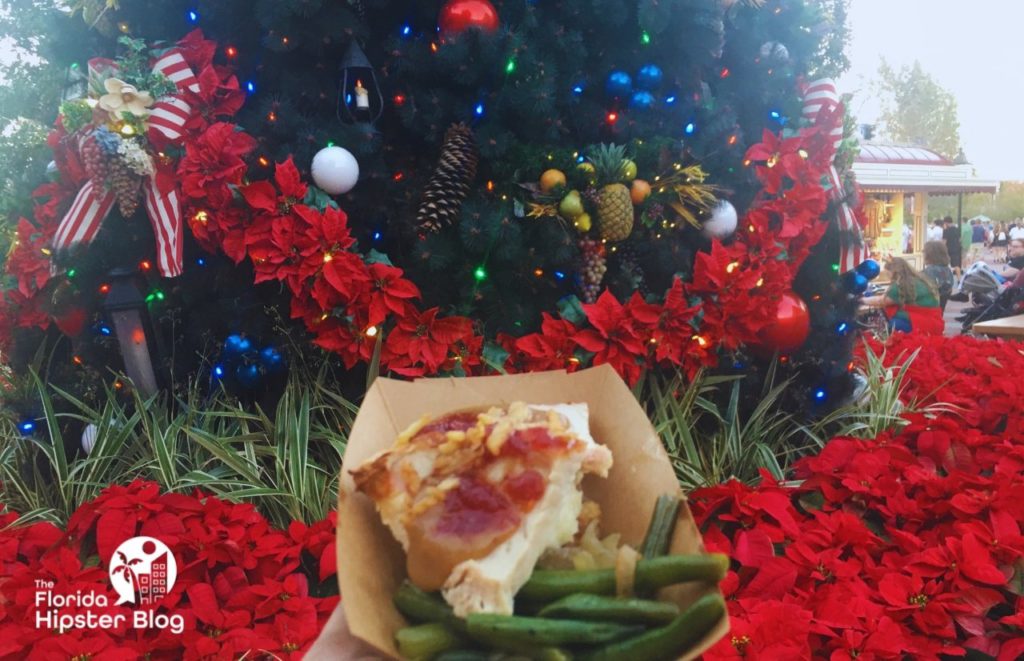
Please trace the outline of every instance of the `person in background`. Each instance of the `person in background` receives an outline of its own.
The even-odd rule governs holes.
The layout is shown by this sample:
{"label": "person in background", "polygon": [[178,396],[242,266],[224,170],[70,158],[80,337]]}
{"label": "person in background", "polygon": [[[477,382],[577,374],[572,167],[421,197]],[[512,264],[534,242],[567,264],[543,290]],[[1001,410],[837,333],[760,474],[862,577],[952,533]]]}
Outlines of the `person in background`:
{"label": "person in background", "polygon": [[1024,239],[1024,222],[1022,222],[1021,218],[1016,218],[1014,224],[1009,231],[1008,238],[1012,240],[1015,239]]}
{"label": "person in background", "polygon": [[884,308],[892,332],[918,333],[924,335],[942,335],[945,328],[938,291],[932,281],[914,270],[907,261],[902,258],[895,257],[886,262],[885,269],[891,276],[891,284],[885,294],[865,298],[862,303],[866,306]]}
{"label": "person in background", "polygon": [[974,225],[965,221],[961,221],[960,228],[960,237],[962,254],[961,265],[964,269],[968,267],[974,262],[970,260],[971,248],[973,240],[973,231]]}
{"label": "person in background", "polygon": [[927,231],[926,240],[929,241],[939,241],[943,240],[943,221],[940,219],[935,219],[929,227]]}
{"label": "person in background", "polygon": [[1024,238],[1019,239],[1010,239],[1008,247],[1007,258],[1007,262],[999,272],[999,275],[1007,279],[1014,279],[1020,271],[1024,270]]}
{"label": "person in background", "polygon": [[944,227],[943,236],[950,259],[950,265],[957,277],[961,275],[962,257],[960,237],[960,231],[953,222],[951,216],[946,216],[943,221]]}
{"label": "person in background", "polygon": [[991,246],[993,250],[994,258],[998,263],[1006,260],[1006,249],[1008,245],[1008,233],[1005,223],[999,223],[996,227],[993,234],[993,238]]}
{"label": "person in background", "polygon": [[952,291],[954,280],[952,271],[950,267],[950,260],[944,241],[928,241],[924,247],[924,259],[925,267],[922,273],[934,283],[939,295],[940,308],[943,314]]}
{"label": "person in background", "polygon": [[969,252],[968,262],[973,263],[981,258],[984,253],[984,249],[986,242],[986,230],[980,219],[973,219],[971,222],[971,242]]}
{"label": "person in background", "polygon": [[910,226],[907,222],[904,222],[902,230],[903,250],[904,253],[908,254],[913,252],[913,232]]}

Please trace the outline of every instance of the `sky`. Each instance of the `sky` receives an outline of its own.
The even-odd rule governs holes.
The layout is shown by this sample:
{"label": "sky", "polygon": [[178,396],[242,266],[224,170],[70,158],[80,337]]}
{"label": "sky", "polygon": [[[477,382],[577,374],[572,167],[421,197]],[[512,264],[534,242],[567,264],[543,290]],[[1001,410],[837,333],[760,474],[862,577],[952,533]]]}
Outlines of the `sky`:
{"label": "sky", "polygon": [[871,95],[870,81],[875,78],[882,56],[895,68],[921,61],[922,68],[957,98],[961,140],[966,154],[980,178],[1024,181],[1024,1],[1018,0],[850,0],[849,22],[853,38],[847,51],[852,67],[838,82],[840,92],[855,94],[851,108],[860,123],[873,123],[879,118],[880,104]]}

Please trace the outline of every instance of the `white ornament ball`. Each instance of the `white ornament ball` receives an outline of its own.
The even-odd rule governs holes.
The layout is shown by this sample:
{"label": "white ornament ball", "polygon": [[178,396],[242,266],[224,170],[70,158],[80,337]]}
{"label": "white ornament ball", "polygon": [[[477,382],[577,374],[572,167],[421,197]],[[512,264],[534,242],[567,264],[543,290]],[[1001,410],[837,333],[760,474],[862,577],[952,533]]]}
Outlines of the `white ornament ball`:
{"label": "white ornament ball", "polygon": [[785,62],[789,60],[790,55],[787,47],[782,43],[775,41],[770,41],[763,44],[760,50],[762,58],[770,58],[780,62]]}
{"label": "white ornament ball", "polygon": [[84,429],[81,436],[81,445],[83,450],[88,454],[91,452],[95,445],[97,439],[98,431],[96,425],[90,423]]}
{"label": "white ornament ball", "polygon": [[320,150],[313,158],[311,168],[313,180],[318,186],[329,194],[336,195],[347,193],[356,186],[359,176],[359,165],[352,153],[342,147],[332,146]]}
{"label": "white ornament ball", "polygon": [[708,238],[723,239],[732,235],[736,230],[738,222],[738,215],[736,209],[730,202],[723,200],[718,205],[713,211],[710,219],[703,224],[702,232]]}

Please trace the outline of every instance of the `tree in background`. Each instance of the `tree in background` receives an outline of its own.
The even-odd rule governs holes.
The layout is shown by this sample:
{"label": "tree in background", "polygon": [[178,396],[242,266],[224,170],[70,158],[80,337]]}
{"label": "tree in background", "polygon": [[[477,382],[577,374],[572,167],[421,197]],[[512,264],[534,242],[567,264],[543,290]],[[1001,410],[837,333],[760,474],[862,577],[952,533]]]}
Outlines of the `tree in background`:
{"label": "tree in background", "polygon": [[[608,361],[633,381],[647,368],[716,369],[757,378],[780,341],[764,339],[791,284],[810,307],[812,334],[803,351],[788,345],[784,373],[798,378],[790,405],[820,411],[848,392],[852,294],[839,278],[837,200],[829,201],[825,175],[832,158],[831,136],[801,132],[801,83],[843,69],[844,2],[678,0],[674,2],[608,0],[546,4],[457,0],[451,2],[287,0],[168,2],[78,0],[74,14],[48,13],[52,26],[39,32],[37,52],[60,72],[93,58],[147,56],[146,44],[181,45],[202,89],[180,92],[197,108],[184,143],[158,154],[177,174],[187,227],[182,276],[161,278],[146,210],[117,202],[90,245],[51,251],[53,229],[87,179],[104,191],[112,184],[95,174],[99,148],[117,150],[126,119],[98,129],[89,117],[70,123],[74,103],[61,111],[56,180],[28,218],[17,223],[21,249],[7,265],[16,368],[47,365],[50,381],[97,398],[120,365],[104,307],[113,268],[136,270],[163,362],[156,367],[174,382],[204,374],[250,392],[262,389],[270,368],[260,348],[309,354],[308,340],[340,357],[339,371],[361,380],[368,364],[406,376],[585,366]],[[339,185],[330,175],[353,174],[349,156],[330,172],[309,172],[315,155],[340,145],[358,162],[358,185]],[[740,209],[740,232],[734,235],[726,213],[712,214],[722,199]],[[139,70],[138,85],[158,83]],[[69,166],[80,157],[88,177]],[[474,11],[444,13],[454,3]],[[828,226],[821,249],[806,259]]]}
{"label": "tree in background", "polygon": [[918,61],[895,71],[883,57],[879,70],[878,90],[883,104],[881,119],[886,137],[895,142],[928,148],[952,160],[960,148],[959,123],[957,116],[957,103],[955,97],[941,86],[929,73],[925,72]]}

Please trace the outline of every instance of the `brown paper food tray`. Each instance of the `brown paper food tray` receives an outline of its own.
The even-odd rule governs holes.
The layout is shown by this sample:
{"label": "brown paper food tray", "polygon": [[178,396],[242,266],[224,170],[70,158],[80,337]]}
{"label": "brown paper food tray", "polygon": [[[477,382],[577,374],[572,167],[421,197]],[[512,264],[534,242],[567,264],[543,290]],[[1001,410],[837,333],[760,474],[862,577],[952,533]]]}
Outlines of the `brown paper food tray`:
{"label": "brown paper food tray", "polygon": [[[601,534],[621,532],[623,542],[639,548],[658,495],[665,493],[681,493],[671,463],[650,421],[622,379],[607,364],[572,374],[561,371],[474,378],[421,379],[411,382],[378,378],[368,392],[352,428],[344,458],[340,484],[337,535],[337,569],[346,619],[353,634],[391,657],[399,658],[393,634],[408,624],[394,606],[391,598],[405,577],[405,554],[380,519],[370,498],[356,492],[349,472],[378,451],[389,448],[398,434],[422,415],[438,416],[455,410],[524,401],[531,404],[588,403],[592,437],[612,450],[614,463],[607,479],[589,475],[583,482],[584,493],[602,507]],[[671,548],[674,553],[704,553],[701,535],[685,502],[680,509]],[[666,589],[660,595],[661,600],[677,602],[682,609],[703,594],[719,589],[715,586],[692,584]],[[725,635],[729,628],[727,615],[681,661],[694,659]]]}

